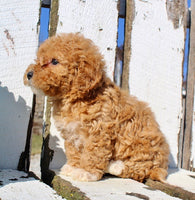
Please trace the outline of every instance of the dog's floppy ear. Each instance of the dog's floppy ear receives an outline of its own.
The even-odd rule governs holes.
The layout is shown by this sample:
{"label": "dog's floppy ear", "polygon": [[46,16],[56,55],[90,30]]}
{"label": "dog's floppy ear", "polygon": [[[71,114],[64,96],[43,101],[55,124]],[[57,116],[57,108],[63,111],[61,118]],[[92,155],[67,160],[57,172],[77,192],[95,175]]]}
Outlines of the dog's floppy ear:
{"label": "dog's floppy ear", "polygon": [[104,71],[103,72],[104,65],[104,61],[103,61],[101,56],[98,56],[98,58],[87,61],[89,60],[84,56],[80,58],[79,66],[78,67],[78,71],[76,79],[76,86],[78,87],[77,90],[84,94],[85,94],[94,89],[100,86],[103,83],[101,83]]}

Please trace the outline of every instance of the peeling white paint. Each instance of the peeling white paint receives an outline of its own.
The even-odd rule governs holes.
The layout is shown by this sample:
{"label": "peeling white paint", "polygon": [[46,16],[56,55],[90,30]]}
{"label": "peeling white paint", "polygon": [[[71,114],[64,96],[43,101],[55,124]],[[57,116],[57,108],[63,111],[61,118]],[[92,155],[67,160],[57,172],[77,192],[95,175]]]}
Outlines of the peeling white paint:
{"label": "peeling white paint", "polygon": [[51,121],[50,134],[49,147],[54,151],[54,155],[52,160],[50,164],[50,168],[53,169],[58,169],[62,167],[66,162],[66,158],[64,144],[64,140],[61,135],[61,134],[56,128],[54,124],[54,119],[52,115],[50,119]]}
{"label": "peeling white paint", "polygon": [[23,0],[19,1],[15,0],[9,0],[5,1],[0,1],[0,71],[1,69],[0,78],[0,139],[0,168],[9,168],[16,169],[18,163],[19,157],[25,146],[29,117],[32,101],[32,93],[29,88],[25,87],[23,84],[23,75],[26,68],[35,57],[36,50],[38,45],[38,41],[37,24],[39,16],[39,9],[40,1],[38,0],[33,1],[29,0]]}
{"label": "peeling white paint", "polygon": [[64,32],[68,33],[71,32],[81,32],[86,37],[92,39],[95,44],[100,48],[100,52],[104,55],[107,66],[107,73],[110,78],[113,79],[114,71],[116,45],[117,43],[117,27],[118,17],[117,2],[112,0],[85,1],[71,0],[73,1],[65,0],[59,0],[59,19],[58,24],[57,33]]}
{"label": "peeling white paint", "polygon": [[[107,67],[106,70],[109,77],[113,79],[114,74],[115,54],[117,42],[117,25],[118,17],[117,2],[112,0],[86,1],[79,1],[75,0],[71,1],[65,0],[59,0],[59,18],[57,30],[57,33],[61,33],[63,32],[67,33],[72,32],[80,32],[86,37],[91,39],[99,48],[101,53],[104,55]],[[64,146],[64,139],[60,135],[55,126],[54,123],[53,117],[51,117],[50,140],[49,144],[50,148],[54,150],[54,156],[52,161],[50,164],[50,168],[53,169],[61,168],[66,162]]]}
{"label": "peeling white paint", "polygon": [[158,190],[152,190],[147,186],[144,184],[131,179],[126,179],[107,176],[102,180],[101,181],[93,182],[82,182],[76,181],[68,177],[60,175],[60,176],[66,180],[67,180],[72,183],[72,185],[77,187],[83,192],[92,200],[100,200],[104,199],[109,200],[120,200],[118,199],[127,200],[135,200],[139,198],[134,196],[132,196],[128,194],[134,193],[144,195],[145,199],[147,198],[151,200],[158,200],[156,199],[165,200],[179,200],[179,198],[169,196],[169,195]]}
{"label": "peeling white paint", "polygon": [[0,198],[3,200],[40,200],[38,199],[45,200],[63,200],[64,198],[60,197],[62,196],[57,195],[56,191],[52,189],[52,188],[40,181],[28,176],[26,173],[14,170],[1,170],[0,173],[0,179],[1,183],[0,188]]}
{"label": "peeling white paint", "polygon": [[182,169],[173,168],[168,170],[168,174],[169,174],[167,178],[167,182],[172,185],[180,187],[187,191],[189,191],[193,193],[194,193],[195,189],[195,172],[188,171],[183,169]]}
{"label": "peeling white paint", "polygon": [[184,46],[184,28],[182,24],[178,29],[174,29],[172,22],[168,20],[166,10],[166,2],[163,0],[148,0],[147,2],[135,0],[135,18],[133,24],[131,38],[131,47],[130,70],[129,72],[130,76],[129,81],[130,93],[136,96],[141,100],[148,102],[154,113],[162,131],[165,135],[170,145],[171,152],[170,165],[175,167],[177,164],[178,142],[178,136],[180,129],[180,125],[182,105],[182,66]]}

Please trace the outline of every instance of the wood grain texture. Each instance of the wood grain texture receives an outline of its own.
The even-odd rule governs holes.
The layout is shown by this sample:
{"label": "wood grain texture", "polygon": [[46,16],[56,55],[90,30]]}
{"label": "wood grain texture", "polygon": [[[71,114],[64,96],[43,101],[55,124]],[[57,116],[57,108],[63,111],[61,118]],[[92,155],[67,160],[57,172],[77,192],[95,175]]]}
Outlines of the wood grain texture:
{"label": "wood grain texture", "polygon": [[148,102],[154,113],[162,131],[165,135],[170,145],[171,152],[170,159],[170,166],[174,167],[177,165],[178,143],[178,135],[180,131],[180,127],[182,108],[182,69],[184,46],[184,27],[182,23],[180,23],[178,28],[174,28],[172,21],[168,20],[166,9],[166,1],[152,1],[154,0],[143,1],[135,0],[135,20],[134,18],[131,39],[131,52],[129,77],[129,84],[130,92],[141,100]]}
{"label": "wood grain texture", "polygon": [[[118,2],[111,0],[85,1],[81,0],[82,1],[75,0],[71,1],[65,0],[60,0],[58,5],[54,5],[58,7],[53,14],[58,17],[57,33],[61,33],[78,32],[82,33],[85,37],[90,38],[99,48],[101,53],[104,55],[106,63],[106,70],[109,77],[113,80],[114,73],[115,55],[116,51],[117,39],[118,12],[117,8]],[[50,164],[50,169],[56,169],[61,168],[65,164],[66,160],[64,149],[64,139],[60,135],[55,126],[53,118],[51,115],[51,122],[50,135],[49,146],[54,152],[54,156]],[[54,13],[58,10],[58,14]]]}
{"label": "wood grain texture", "polygon": [[183,189],[183,188],[168,184],[169,183],[163,183],[151,180],[152,179],[148,179],[146,183],[146,185],[152,188],[153,189],[159,190],[164,192],[171,196],[176,197],[183,199],[191,200],[195,200],[195,193],[193,193]]}
{"label": "wood grain texture", "polygon": [[0,76],[0,127],[0,168],[9,168],[16,169],[21,152],[24,150],[26,139],[27,130],[33,95],[29,88],[28,88],[23,85],[23,74],[28,65],[33,61],[38,45],[38,33],[37,24],[39,20],[39,0],[32,1],[20,0],[22,1],[11,0],[6,1],[0,1],[0,19],[1,17],[0,26],[0,67],[1,71]]}
{"label": "wood grain texture", "polygon": [[192,128],[192,142],[191,157],[190,170],[193,171],[195,171],[195,86],[194,89],[194,96],[193,109],[193,113]]}
{"label": "wood grain texture", "polygon": [[183,163],[182,167],[185,169],[189,169],[191,164],[191,161],[195,159],[195,152],[193,152],[191,151],[193,138],[192,139],[192,134],[195,136],[195,133],[192,133],[193,128],[192,130],[193,120],[194,96],[195,80],[195,62],[194,64],[195,56],[195,21],[194,23],[195,17],[195,2],[193,1],[192,0],[191,9],[191,21],[190,40],[190,47],[189,62],[187,80],[187,84],[186,103],[186,110],[185,127],[184,138],[183,157]]}
{"label": "wood grain texture", "polygon": [[57,30],[57,33],[64,32],[81,32],[85,36],[93,40],[99,47],[101,52],[105,57],[107,68],[106,68],[108,76],[113,80],[114,70],[115,56],[117,41],[117,33],[118,13],[117,6],[118,2],[113,0],[108,0],[88,1],[79,0],[81,1],[75,0],[70,1],[68,0],[59,0],[59,18]]}
{"label": "wood grain texture", "polygon": [[124,62],[122,74],[122,89],[128,91],[129,91],[129,66],[131,54],[131,39],[132,25],[134,20],[135,14],[134,12],[135,8],[134,4],[134,0],[131,0],[126,2],[126,13],[125,30],[125,34],[124,51]]}

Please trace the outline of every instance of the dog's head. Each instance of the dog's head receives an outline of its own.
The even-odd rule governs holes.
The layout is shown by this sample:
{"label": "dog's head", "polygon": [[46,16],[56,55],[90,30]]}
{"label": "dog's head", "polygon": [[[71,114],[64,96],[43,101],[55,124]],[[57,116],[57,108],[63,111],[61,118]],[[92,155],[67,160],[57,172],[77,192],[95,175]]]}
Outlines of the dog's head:
{"label": "dog's head", "polygon": [[45,41],[40,47],[38,51],[37,56],[36,63],[29,66],[26,71],[24,75],[24,84],[30,86],[35,94],[38,91],[40,91],[44,94],[51,97],[59,98],[67,96],[75,96],[75,98],[80,98],[84,97],[87,93],[96,88],[101,86],[102,79],[104,75],[104,68],[103,70],[105,64],[102,56],[99,52],[97,47],[93,43],[91,40],[85,38],[80,34],[71,34],[61,34],[50,38]]}

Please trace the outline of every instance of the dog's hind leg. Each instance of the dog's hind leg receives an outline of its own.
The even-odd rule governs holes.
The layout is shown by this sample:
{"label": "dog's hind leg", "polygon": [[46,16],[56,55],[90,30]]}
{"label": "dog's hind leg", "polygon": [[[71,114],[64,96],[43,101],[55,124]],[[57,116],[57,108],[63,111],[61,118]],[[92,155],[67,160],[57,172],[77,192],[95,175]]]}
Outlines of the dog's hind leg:
{"label": "dog's hind leg", "polygon": [[131,178],[138,181],[142,182],[146,179],[150,178],[153,180],[164,182],[167,175],[168,162],[169,152],[169,147],[161,133],[157,131],[149,132],[143,131],[138,134],[134,137],[130,138],[129,136],[129,142],[127,145],[128,139],[122,141],[127,141],[120,144],[122,150],[116,155],[116,159],[120,159],[124,163],[124,168],[119,176],[125,178]]}
{"label": "dog's hind leg", "polygon": [[147,179],[150,178],[153,180],[156,180],[164,183],[167,175],[167,170],[164,168],[159,167],[155,166],[154,165],[152,161],[140,161],[138,162],[129,160],[121,161],[119,160],[111,162],[108,167],[107,172],[114,175],[124,178],[131,178],[140,182],[142,182]]}
{"label": "dog's hind leg", "polygon": [[149,177],[149,172],[148,168],[151,168],[152,164],[151,163],[147,163],[145,162],[141,164],[142,163],[131,162],[130,160],[126,161],[117,160],[115,161],[111,161],[107,168],[106,172],[111,174],[117,176],[124,178],[131,178],[138,181],[143,182],[143,180]]}

